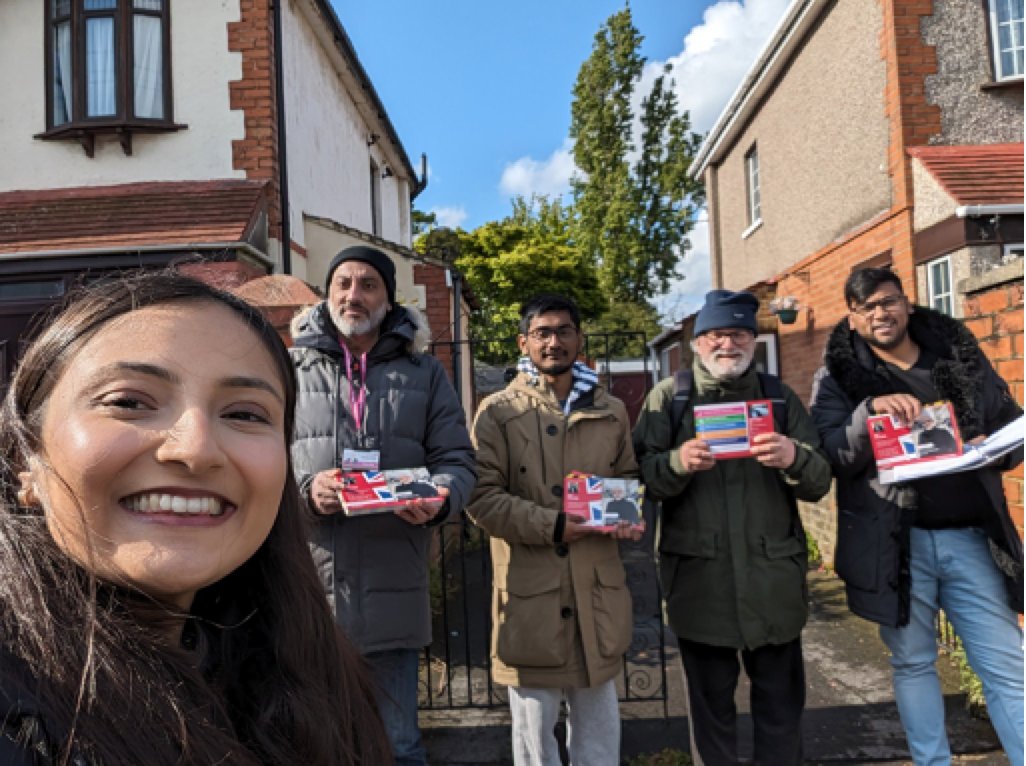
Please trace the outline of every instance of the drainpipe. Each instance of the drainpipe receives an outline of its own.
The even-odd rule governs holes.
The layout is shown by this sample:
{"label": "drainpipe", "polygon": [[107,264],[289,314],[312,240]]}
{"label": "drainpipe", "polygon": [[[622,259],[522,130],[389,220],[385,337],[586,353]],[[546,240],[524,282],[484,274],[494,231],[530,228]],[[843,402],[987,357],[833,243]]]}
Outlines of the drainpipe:
{"label": "drainpipe", "polygon": [[462,352],[461,343],[462,339],[461,320],[462,278],[460,272],[454,269],[450,269],[453,300],[453,329],[452,336],[453,344],[452,349],[453,381],[458,400],[463,404],[462,389]]}
{"label": "drainpipe", "polygon": [[284,274],[291,274],[291,234],[288,186],[286,124],[284,89],[283,39],[282,26],[283,11],[282,6],[284,0],[271,0],[274,17],[274,58],[275,80],[275,98],[277,121],[277,140],[279,203],[281,214],[281,266]]}
{"label": "drainpipe", "polygon": [[428,183],[427,158],[425,153],[421,153],[421,167],[420,178],[416,180],[411,191],[410,198],[411,202],[427,187]]}

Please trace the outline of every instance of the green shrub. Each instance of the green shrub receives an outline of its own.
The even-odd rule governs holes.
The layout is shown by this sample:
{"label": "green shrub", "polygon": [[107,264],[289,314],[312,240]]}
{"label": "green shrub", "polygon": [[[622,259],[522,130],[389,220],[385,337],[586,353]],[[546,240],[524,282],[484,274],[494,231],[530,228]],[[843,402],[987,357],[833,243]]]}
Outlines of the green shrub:
{"label": "green shrub", "polygon": [[821,552],[815,539],[810,535],[808,531],[805,531],[805,535],[808,555],[809,564],[817,564],[821,562],[822,558]]}
{"label": "green shrub", "polygon": [[693,761],[690,755],[682,751],[670,748],[667,748],[657,753],[640,755],[635,757],[628,762],[628,766],[693,766]]}
{"label": "green shrub", "polygon": [[985,698],[983,693],[982,682],[969,665],[964,648],[960,639],[956,639],[956,646],[951,652],[951,656],[958,667],[960,679],[960,690],[966,694],[966,705],[972,715],[982,718],[988,718]]}

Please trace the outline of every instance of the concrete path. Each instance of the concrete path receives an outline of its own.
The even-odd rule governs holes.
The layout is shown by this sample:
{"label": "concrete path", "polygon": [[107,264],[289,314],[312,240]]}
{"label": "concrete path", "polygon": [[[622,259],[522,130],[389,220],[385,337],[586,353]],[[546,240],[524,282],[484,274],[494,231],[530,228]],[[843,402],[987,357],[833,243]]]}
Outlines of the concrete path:
{"label": "concrete path", "polygon": [[[810,572],[811,614],[803,639],[809,696],[803,725],[807,764],[908,764],[908,753],[893,699],[887,653],[873,625],[852,615],[846,610],[842,583],[827,572]],[[509,715],[507,709],[480,711],[441,711],[421,714],[431,766],[510,765]],[[668,748],[689,751],[688,734],[681,669],[675,648],[669,646],[669,717],[664,716],[663,702],[623,704],[623,764],[642,754],[654,754]],[[941,664],[948,714],[948,730],[953,750],[960,755],[955,763],[988,766],[1008,763],[988,722],[969,717],[957,684],[957,670],[943,657]],[[738,690],[739,723],[742,758],[750,758],[751,722],[748,713],[746,682]]]}

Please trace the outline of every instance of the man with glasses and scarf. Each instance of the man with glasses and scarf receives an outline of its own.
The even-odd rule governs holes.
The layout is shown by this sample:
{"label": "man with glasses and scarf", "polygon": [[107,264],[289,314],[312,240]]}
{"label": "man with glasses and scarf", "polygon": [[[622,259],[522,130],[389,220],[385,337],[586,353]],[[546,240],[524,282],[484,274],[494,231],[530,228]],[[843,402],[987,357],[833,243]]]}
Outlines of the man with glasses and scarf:
{"label": "man with glasses and scarf", "polygon": [[845,581],[849,608],[860,616],[880,624],[880,635],[890,651],[896,702],[916,766],[951,763],[944,722],[944,702],[936,670],[937,644],[935,617],[942,608],[964,644],[969,662],[981,679],[990,717],[1012,764],[1023,764],[1023,638],[1016,615],[1023,606],[1023,548],[1003,495],[1001,473],[1023,461],[1022,447],[994,465],[977,470],[933,477],[900,485],[880,483],[867,432],[867,417],[887,413],[908,424],[919,415],[924,403],[949,399],[965,441],[980,440],[1022,414],[1004,382],[996,374],[971,333],[958,321],[931,309],[910,305],[898,277],[888,269],[868,268],[852,272],[843,291],[850,314],[832,330],[813,394],[812,413],[837,478],[838,537],[835,558],[836,573]]}
{"label": "man with glasses and scarf", "polygon": [[568,708],[567,749],[573,766],[615,766],[619,763],[620,729],[615,679],[632,636],[632,607],[616,540],[640,539],[644,526],[622,522],[610,533],[591,528],[562,512],[564,477],[573,470],[608,478],[637,474],[625,406],[599,385],[597,373],[576,360],[583,346],[578,308],[572,300],[558,295],[540,295],[527,302],[521,309],[519,374],[504,390],[483,400],[471,431],[478,453],[479,480],[466,513],[489,534],[493,566],[492,674],[495,682],[508,685],[513,727],[513,755],[516,766],[558,766],[561,762],[554,731],[564,699]]}
{"label": "man with glasses and scarf", "polygon": [[[751,710],[755,729],[754,760],[760,764],[790,765],[802,763],[801,718],[806,696],[800,634],[806,620],[807,547],[795,500],[816,501],[830,489],[830,471],[812,421],[796,395],[780,382],[758,374],[753,363],[756,341],[758,299],[749,292],[710,291],[695,321],[690,396],[681,411],[672,406],[678,392],[675,378],[662,381],[650,392],[634,431],[634,443],[648,497],[662,501],[659,565],[667,622],[678,637],[687,682],[693,754],[698,763],[715,766],[738,763],[735,696],[741,659],[751,683]],[[750,458],[716,459],[705,441],[696,437],[694,406],[770,399],[769,384],[779,389],[784,411],[775,431],[753,437]]]}

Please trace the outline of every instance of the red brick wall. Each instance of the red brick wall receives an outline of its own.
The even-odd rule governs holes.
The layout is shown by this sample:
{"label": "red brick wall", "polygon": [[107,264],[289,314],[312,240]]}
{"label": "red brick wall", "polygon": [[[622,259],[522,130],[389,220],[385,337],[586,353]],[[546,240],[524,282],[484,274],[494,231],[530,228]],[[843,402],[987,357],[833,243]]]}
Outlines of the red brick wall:
{"label": "red brick wall", "polygon": [[253,0],[240,0],[240,21],[228,23],[228,50],[242,53],[242,78],[229,84],[231,110],[243,110],[246,137],[232,142],[234,168],[245,171],[248,179],[269,179],[270,185],[268,220],[270,237],[281,239],[281,216],[278,184],[277,117],[275,98],[273,17],[270,3]]}
{"label": "red brick wall", "polygon": [[805,402],[809,401],[814,373],[821,364],[822,354],[828,335],[836,324],[848,315],[843,296],[843,283],[854,267],[883,252],[891,250],[893,268],[902,280],[908,293],[914,297],[915,284],[912,251],[912,224],[911,211],[906,209],[876,219],[840,242],[834,243],[797,264],[777,282],[776,296],[791,295],[797,297],[802,307],[796,322],[791,325],[777,324],[781,377]]}
{"label": "red brick wall", "polygon": [[890,130],[888,165],[892,180],[893,198],[893,210],[913,203],[913,187],[910,159],[906,152],[906,147],[927,144],[930,138],[941,131],[940,108],[927,102],[925,92],[925,76],[937,73],[936,49],[924,43],[921,31],[922,18],[932,16],[934,0],[879,0],[882,7],[883,21],[879,36],[881,53],[886,63],[885,110]]}
{"label": "red brick wall", "polygon": [[[1023,406],[1023,309],[1023,283],[1021,278],[1015,282],[1000,284],[966,296],[964,304],[967,327],[976,335],[982,348],[999,374],[1008,384],[1019,405]],[[1023,533],[1023,465],[1004,475],[1004,487],[1011,514],[1017,525],[1021,537]]]}
{"label": "red brick wall", "polygon": [[438,343],[433,350],[433,354],[443,365],[451,380],[453,379],[452,362],[452,348],[447,344],[452,342],[452,322],[451,289],[446,283],[446,271],[443,267],[432,264],[415,264],[413,271],[414,283],[425,287],[426,307],[424,311],[430,328],[432,340]]}

